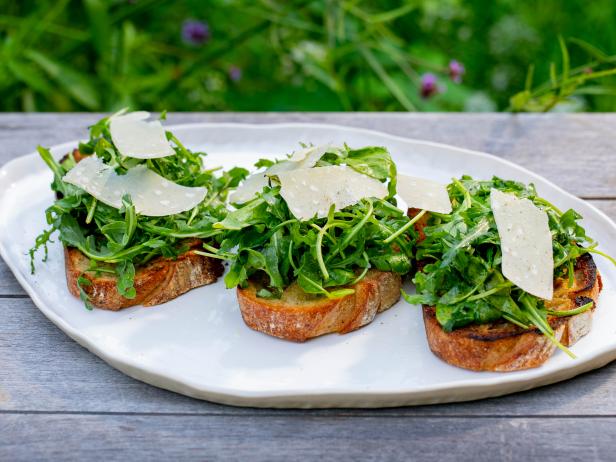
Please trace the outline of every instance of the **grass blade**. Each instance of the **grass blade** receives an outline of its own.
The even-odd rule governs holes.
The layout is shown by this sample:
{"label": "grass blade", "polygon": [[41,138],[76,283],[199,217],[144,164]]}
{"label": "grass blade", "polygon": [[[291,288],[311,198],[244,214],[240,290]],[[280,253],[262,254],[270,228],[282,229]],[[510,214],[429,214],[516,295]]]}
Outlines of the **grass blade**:
{"label": "grass blade", "polygon": [[566,85],[569,78],[570,70],[570,60],[568,50],[565,42],[561,35],[559,37],[559,41],[562,57],[562,79],[560,89],[560,94],[564,95],[567,85]]}
{"label": "grass blade", "polygon": [[103,58],[109,53],[110,49],[111,27],[110,19],[108,14],[107,3],[101,0],[85,0],[84,4],[89,21],[91,35],[94,46],[100,57]]}
{"label": "grass blade", "polygon": [[362,54],[374,72],[381,80],[391,93],[406,110],[411,112],[416,110],[415,106],[414,106],[404,93],[389,75],[371,51],[361,45],[359,49]]}
{"label": "grass blade", "polygon": [[43,71],[72,97],[86,108],[92,110],[100,109],[100,105],[99,94],[87,78],[73,69],[65,66],[37,51],[32,50],[28,50],[23,54],[40,67]]}
{"label": "grass blade", "polygon": [[576,45],[586,52],[590,56],[600,62],[612,61],[613,59],[598,48],[584,40],[577,38],[571,38],[567,41]]}

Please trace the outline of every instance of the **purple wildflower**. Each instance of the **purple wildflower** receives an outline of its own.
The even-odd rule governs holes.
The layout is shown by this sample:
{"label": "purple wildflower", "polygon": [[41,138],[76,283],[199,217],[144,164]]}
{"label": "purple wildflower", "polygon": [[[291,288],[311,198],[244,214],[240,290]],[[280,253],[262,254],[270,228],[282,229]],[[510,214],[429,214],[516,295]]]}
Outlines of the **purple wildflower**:
{"label": "purple wildflower", "polygon": [[185,20],[182,26],[182,38],[185,43],[191,45],[196,46],[201,45],[209,40],[210,36],[210,30],[208,24],[204,22],[196,20]]}
{"label": "purple wildflower", "polygon": [[437,85],[437,79],[435,75],[431,73],[427,73],[421,76],[420,94],[422,98],[426,99],[432,96],[437,93],[439,89]]}
{"label": "purple wildflower", "polygon": [[465,68],[461,63],[456,60],[451,60],[448,67],[450,76],[452,80],[456,83],[462,83],[462,77],[465,72]]}
{"label": "purple wildflower", "polygon": [[456,83],[462,82],[462,77],[465,71],[463,64],[453,58],[449,63],[449,77]]}
{"label": "purple wildflower", "polygon": [[241,80],[242,76],[242,69],[237,66],[234,65],[229,68],[228,73],[229,77],[232,81],[237,82]]}

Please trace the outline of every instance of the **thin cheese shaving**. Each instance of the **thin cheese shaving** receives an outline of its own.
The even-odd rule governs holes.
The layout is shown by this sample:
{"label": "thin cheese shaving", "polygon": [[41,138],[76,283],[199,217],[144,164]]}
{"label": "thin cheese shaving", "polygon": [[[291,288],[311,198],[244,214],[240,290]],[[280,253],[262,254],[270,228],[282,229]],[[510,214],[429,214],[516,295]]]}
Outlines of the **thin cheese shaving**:
{"label": "thin cheese shaving", "polygon": [[63,181],[74,185],[84,190],[101,202],[118,209],[122,207],[122,196],[129,194],[137,213],[148,216],[167,216],[190,210],[202,202],[207,193],[207,189],[203,187],[187,187],[171,182],[142,165],[129,169],[125,175],[118,175],[113,168],[103,163],[102,159],[93,155],[81,161],[63,177]]}
{"label": "thin cheese shaving", "polygon": [[288,161],[299,163],[295,168],[312,168],[323,156],[326,152],[333,152],[339,149],[331,145],[323,145],[321,146],[311,146],[294,152]]}
{"label": "thin cheese shaving", "polygon": [[552,237],[548,224],[548,217],[546,212],[538,208],[529,199],[521,199],[512,194],[505,193],[492,188],[490,197],[492,211],[495,219],[501,243],[502,259],[502,271],[504,276],[524,291],[541,298],[551,300],[553,296],[553,280],[554,264],[552,246]]}
{"label": "thin cheese shaving", "polygon": [[300,220],[308,220],[314,217],[322,218],[326,217],[332,204],[335,204],[335,210],[340,210],[348,206],[358,203],[361,199],[370,197],[383,198],[387,196],[388,192],[386,185],[373,178],[361,174],[352,169],[345,166],[327,166],[314,168],[294,170],[279,173],[278,177],[281,184],[281,195],[286,202],[292,214]]}
{"label": "thin cheese shaving", "polygon": [[251,199],[266,186],[268,185],[268,177],[277,173],[290,170],[297,168],[297,162],[283,161],[273,165],[265,171],[256,173],[246,178],[242,184],[234,191],[230,195],[228,200],[232,203],[242,203]]}
{"label": "thin cheese shaving", "polygon": [[230,195],[229,200],[233,203],[242,203],[251,199],[266,186],[268,185],[268,177],[281,172],[314,167],[324,154],[333,150],[339,149],[328,145],[305,148],[294,152],[288,160],[281,161],[273,165],[264,171],[256,173],[246,178],[242,184]]}
{"label": "thin cheese shaving", "polygon": [[145,159],[165,157],[176,154],[166,137],[164,129],[159,120],[147,122],[146,120],[149,116],[149,112],[141,111],[136,112],[111,116],[109,123],[109,128],[114,145],[122,155],[135,158]]}
{"label": "thin cheese shaving", "polygon": [[406,203],[409,208],[415,208],[433,212],[446,214],[451,213],[452,207],[446,186],[440,183],[427,179],[399,174],[397,177],[397,191],[400,196]]}

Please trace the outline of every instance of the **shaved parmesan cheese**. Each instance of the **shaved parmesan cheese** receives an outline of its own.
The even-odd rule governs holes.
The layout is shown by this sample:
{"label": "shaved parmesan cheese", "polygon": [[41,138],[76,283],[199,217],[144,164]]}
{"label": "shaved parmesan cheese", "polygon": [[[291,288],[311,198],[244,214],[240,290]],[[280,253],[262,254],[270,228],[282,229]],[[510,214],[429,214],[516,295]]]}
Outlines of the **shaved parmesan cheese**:
{"label": "shaved parmesan cheese", "polygon": [[539,209],[529,199],[521,199],[512,194],[507,194],[495,189],[491,189],[491,206],[496,223],[501,242],[502,260],[502,270],[504,276],[524,291],[541,298],[551,300],[553,296],[553,276],[554,266],[552,244],[552,237],[548,224],[548,217],[546,212]]}
{"label": "shaved parmesan cheese", "polygon": [[452,209],[451,202],[445,185],[432,180],[399,174],[397,177],[397,191],[400,196],[406,203],[409,208],[416,208],[433,212],[446,214],[451,213]]}
{"label": "shaved parmesan cheese", "polygon": [[110,119],[109,128],[114,145],[122,155],[135,158],[145,159],[165,157],[176,154],[166,137],[164,129],[159,121],[145,121],[149,116],[149,112],[141,111],[136,112],[118,115],[113,115]]}
{"label": "shaved parmesan cheese", "polygon": [[281,183],[281,195],[286,202],[293,215],[300,220],[308,220],[315,216],[319,218],[326,217],[332,204],[335,204],[335,209],[340,210],[348,206],[355,204],[364,198],[370,197],[383,198],[387,196],[388,192],[386,185],[373,178],[361,174],[352,169],[345,166],[328,166],[314,168],[294,170],[278,173],[278,177]]}
{"label": "shaved parmesan cheese", "polygon": [[296,168],[312,168],[321,158],[326,152],[334,152],[340,149],[329,145],[324,145],[320,146],[314,146],[302,149],[293,153],[288,161],[299,163]]}
{"label": "shaved parmesan cheese", "polygon": [[118,209],[122,207],[122,196],[129,194],[137,213],[148,216],[164,216],[171,215],[192,209],[204,200],[208,189],[201,187],[185,187],[172,182],[141,165],[132,168],[124,175],[118,175],[113,168],[103,163],[101,159],[95,156],[91,156],[81,161],[63,177],[63,181],[74,185],[84,190],[101,202]]}
{"label": "shaved parmesan cheese", "polygon": [[242,203],[251,199],[266,186],[268,185],[268,176],[297,168],[296,162],[283,161],[273,165],[265,171],[256,173],[246,178],[242,184],[234,191],[230,195],[228,200],[232,203]]}
{"label": "shaved parmesan cheese", "polygon": [[245,202],[251,199],[266,186],[268,185],[268,177],[281,172],[314,167],[324,154],[333,150],[338,149],[329,145],[324,146],[310,147],[294,152],[289,159],[276,163],[264,171],[256,173],[246,178],[242,184],[229,197],[230,202],[235,203],[240,203]]}

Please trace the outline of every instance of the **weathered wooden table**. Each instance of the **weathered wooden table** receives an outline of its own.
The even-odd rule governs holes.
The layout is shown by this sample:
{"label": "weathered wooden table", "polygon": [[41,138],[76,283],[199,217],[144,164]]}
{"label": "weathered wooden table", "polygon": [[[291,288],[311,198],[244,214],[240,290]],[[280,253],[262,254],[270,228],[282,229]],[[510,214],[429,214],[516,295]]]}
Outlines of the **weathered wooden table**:
{"label": "weathered wooden table", "polygon": [[[158,459],[293,460],[302,458],[337,459],[531,460],[541,458],[559,460],[614,460],[616,456],[616,363],[561,384],[500,398],[460,404],[373,410],[269,410],[231,407],[198,401],[140,383],[116,371],[67,337],[39,312],[0,259],[0,460],[72,459]],[[332,123],[371,128],[398,135],[442,142],[491,153],[512,160],[542,175],[571,192],[585,198],[616,220],[616,115],[590,115],[346,114],[171,114],[168,124],[203,121],[229,121],[263,123],[298,121]],[[33,150],[38,143],[47,146],[86,136],[85,127],[99,118],[91,114],[40,115],[0,114],[0,164]]]}

